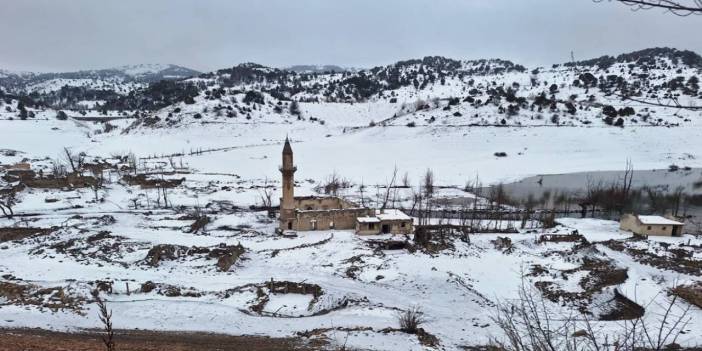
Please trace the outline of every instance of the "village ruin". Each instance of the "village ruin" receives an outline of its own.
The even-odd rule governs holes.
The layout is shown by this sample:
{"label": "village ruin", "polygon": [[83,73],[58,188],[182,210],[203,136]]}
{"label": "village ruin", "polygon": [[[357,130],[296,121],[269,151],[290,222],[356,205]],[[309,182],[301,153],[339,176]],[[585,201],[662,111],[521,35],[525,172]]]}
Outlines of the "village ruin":
{"label": "village ruin", "polygon": [[294,175],[297,169],[293,161],[293,151],[287,136],[282,153],[282,165],[279,169],[282,175],[282,195],[280,202],[279,231],[309,231],[334,229],[343,230],[355,230],[357,234],[365,235],[388,234],[410,234],[413,230],[413,219],[398,209],[374,209],[362,206],[337,196],[330,196],[320,197],[316,196],[294,197],[294,190],[295,186]]}

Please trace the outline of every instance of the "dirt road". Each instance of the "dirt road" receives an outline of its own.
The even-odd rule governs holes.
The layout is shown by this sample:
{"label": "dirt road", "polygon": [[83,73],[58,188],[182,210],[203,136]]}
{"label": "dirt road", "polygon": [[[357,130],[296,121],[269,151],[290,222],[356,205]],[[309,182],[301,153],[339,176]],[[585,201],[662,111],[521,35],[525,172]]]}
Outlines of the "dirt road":
{"label": "dirt road", "polygon": [[[181,351],[202,351],[206,350],[235,351],[281,351],[293,350],[306,351],[319,350],[322,345],[320,341],[314,342],[296,338],[273,338],[262,336],[234,336],[217,334],[170,332],[135,331],[116,331],[115,342],[118,351],[154,351],[158,350]],[[33,329],[0,329],[0,351],[96,351],[105,350],[101,340],[101,334],[96,331],[89,331],[77,333],[67,333]]]}

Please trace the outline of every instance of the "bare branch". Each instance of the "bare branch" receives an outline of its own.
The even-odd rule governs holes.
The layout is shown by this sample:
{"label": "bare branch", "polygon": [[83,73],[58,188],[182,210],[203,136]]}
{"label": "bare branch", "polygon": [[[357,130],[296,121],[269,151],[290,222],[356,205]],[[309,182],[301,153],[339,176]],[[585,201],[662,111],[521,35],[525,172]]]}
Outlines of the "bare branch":
{"label": "bare branch", "polygon": [[[631,7],[634,10],[663,9],[675,15],[683,17],[694,15],[702,15],[702,0],[614,0]],[[596,2],[602,2],[605,0],[592,0]]]}

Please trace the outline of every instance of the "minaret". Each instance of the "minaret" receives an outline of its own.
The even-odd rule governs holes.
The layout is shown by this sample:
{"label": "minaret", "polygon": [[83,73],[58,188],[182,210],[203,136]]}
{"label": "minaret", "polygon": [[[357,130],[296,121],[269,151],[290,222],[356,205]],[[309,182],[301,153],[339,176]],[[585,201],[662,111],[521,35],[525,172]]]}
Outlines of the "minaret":
{"label": "minaret", "polygon": [[294,229],[295,208],[294,195],[294,174],[297,169],[294,165],[293,160],[293,152],[288,138],[286,138],[282,154],[282,165],[279,169],[282,174],[282,196],[280,208],[280,229],[283,230]]}

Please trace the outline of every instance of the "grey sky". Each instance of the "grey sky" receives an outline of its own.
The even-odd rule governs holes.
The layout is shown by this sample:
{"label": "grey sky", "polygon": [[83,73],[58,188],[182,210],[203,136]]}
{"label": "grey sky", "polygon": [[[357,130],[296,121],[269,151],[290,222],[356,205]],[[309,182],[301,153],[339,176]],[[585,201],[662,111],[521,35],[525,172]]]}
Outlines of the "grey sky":
{"label": "grey sky", "polygon": [[367,67],[430,55],[442,55],[455,58],[506,58],[529,66],[568,61],[571,49],[581,59],[657,46],[668,46],[702,52],[702,15],[682,18],[658,11],[633,11],[615,2],[596,3],[588,0],[222,0],[0,0],[0,68],[13,70],[58,71],[99,68],[141,63],[173,63],[204,71],[227,67],[243,62],[255,62],[273,66],[285,66],[295,64],[336,64],[348,66]]}

